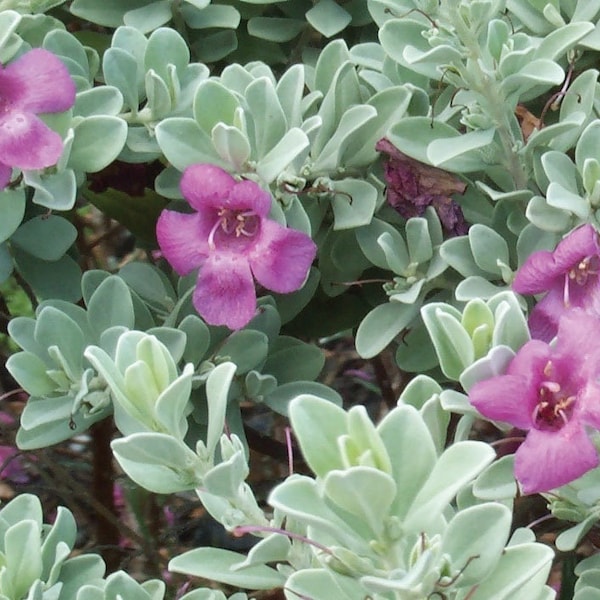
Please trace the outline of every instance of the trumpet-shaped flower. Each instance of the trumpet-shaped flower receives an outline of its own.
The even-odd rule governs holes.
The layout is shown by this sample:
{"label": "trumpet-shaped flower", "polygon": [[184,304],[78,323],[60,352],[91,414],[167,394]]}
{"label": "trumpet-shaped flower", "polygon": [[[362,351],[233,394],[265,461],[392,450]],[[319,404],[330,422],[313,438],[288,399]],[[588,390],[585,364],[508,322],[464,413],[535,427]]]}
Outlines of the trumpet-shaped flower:
{"label": "trumpet-shaped flower", "polygon": [[573,308],[582,308],[591,314],[600,317],[600,286],[598,278],[600,271],[600,245],[597,232],[591,225],[583,225],[573,231],[559,243],[553,252],[539,251],[532,254],[518,271],[513,283],[513,290],[523,294],[534,294],[548,292],[535,306],[529,317],[529,327],[533,338],[549,342],[557,333],[559,319],[565,312]]}
{"label": "trumpet-shaped flower", "polygon": [[180,186],[183,195],[195,212],[188,214],[168,210],[162,211],[157,224],[157,238],[164,257],[181,276],[200,268],[193,298],[194,306],[207,323],[214,325],[225,325],[232,329],[241,329],[252,319],[256,310],[256,295],[253,278],[266,288],[278,293],[289,293],[301,288],[316,253],[316,246],[309,236],[299,231],[287,228],[267,218],[271,205],[271,196],[256,183],[248,180],[238,181],[219,167],[208,164],[195,164],[184,171]]}
{"label": "trumpet-shaped flower", "polygon": [[581,310],[573,310],[563,316],[560,321],[556,345],[552,347],[539,340],[532,340],[524,345],[511,362],[505,374],[482,381],[474,385],[469,394],[471,403],[487,418],[508,423],[522,430],[528,430],[527,437],[515,453],[515,475],[525,493],[548,491],[574,480],[599,464],[597,451],[589,436],[591,430],[600,429],[600,385],[597,380],[600,369],[600,321]]}
{"label": "trumpet-shaped flower", "polygon": [[4,188],[9,182],[13,167],[25,170],[44,168],[55,164],[60,157],[63,147],[61,136],[49,128],[37,115],[41,113],[63,112],[73,106],[75,99],[75,86],[64,64],[53,54],[43,49],[33,49],[21,56],[4,68],[0,64],[0,189]]}

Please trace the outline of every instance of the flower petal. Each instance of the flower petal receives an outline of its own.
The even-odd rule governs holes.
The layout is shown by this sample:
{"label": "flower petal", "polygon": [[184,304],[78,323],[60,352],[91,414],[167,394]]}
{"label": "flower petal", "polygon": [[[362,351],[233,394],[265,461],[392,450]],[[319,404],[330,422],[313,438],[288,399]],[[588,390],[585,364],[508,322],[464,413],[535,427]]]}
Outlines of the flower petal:
{"label": "flower petal", "polygon": [[529,494],[548,491],[566,484],[576,479],[599,464],[597,451],[585,432],[583,426],[578,422],[572,419],[568,424],[558,431],[543,431],[535,429],[530,430],[524,443],[520,446],[515,455],[515,476],[521,484],[524,493]]}
{"label": "flower petal", "polygon": [[221,168],[211,164],[194,164],[186,168],[183,174],[180,184],[180,188],[184,197],[192,207],[199,211],[205,210],[208,208],[221,208],[225,199],[237,182],[231,175]]}
{"label": "flower petal", "polygon": [[8,184],[12,175],[12,169],[10,166],[0,163],[0,190],[4,189]]}
{"label": "flower petal", "polygon": [[572,418],[577,418],[583,423],[596,429],[600,430],[600,404],[598,400],[600,397],[600,385],[591,381],[580,390],[576,400],[576,410]]}
{"label": "flower petal", "polygon": [[0,163],[25,170],[32,169],[40,169],[56,164],[62,154],[63,144],[60,135],[50,129],[37,117],[31,113],[23,113],[12,111],[3,116],[0,122]]}
{"label": "flower petal", "polygon": [[537,387],[543,378],[543,371],[552,354],[550,346],[542,341],[536,340],[531,340],[521,347],[514,358],[509,365],[507,370],[507,374],[520,376],[526,383],[527,387],[532,386]]}
{"label": "flower petal", "polygon": [[563,273],[575,266],[584,258],[600,254],[600,245],[598,241],[598,234],[592,225],[586,224],[571,231],[557,246],[553,254],[556,269]]}
{"label": "flower petal", "polygon": [[598,338],[600,335],[600,321],[583,310],[577,309],[573,309],[563,316],[560,320],[558,331],[561,353],[568,354],[578,354],[582,356],[591,353],[597,353],[599,349],[598,344]]}
{"label": "flower petal", "polygon": [[489,419],[509,423],[520,429],[530,429],[533,424],[532,419],[533,409],[537,400],[537,390],[531,387],[527,387],[523,378],[515,375],[501,375],[476,383],[469,392],[469,399],[472,405],[484,416]]}
{"label": "flower petal", "polygon": [[600,336],[600,320],[588,314],[582,310],[574,309],[563,316],[560,320],[558,330],[558,338],[554,355],[554,361],[557,370],[561,371],[565,379],[569,377],[578,387],[587,384],[588,380],[595,379],[600,371],[600,347],[598,343]]}
{"label": "flower petal", "polygon": [[271,195],[261,187],[254,181],[245,180],[236,183],[225,202],[222,206],[234,210],[249,210],[261,217],[266,217],[270,210],[271,206]]}
{"label": "flower petal", "polygon": [[530,313],[528,320],[528,324],[532,338],[549,343],[557,334],[558,330],[558,325],[560,318],[567,310],[564,304],[562,290],[558,287],[553,289],[536,304]]}
{"label": "flower petal", "polygon": [[[598,278],[594,276],[589,278],[589,282],[583,286],[570,281],[569,301],[567,306],[565,303],[563,281],[554,287],[535,305],[530,314],[528,321],[530,332],[534,339],[550,342],[557,334],[562,317],[579,309],[583,309],[587,315],[586,324],[595,317],[600,317],[600,284]],[[584,333],[587,325],[580,330]]]}
{"label": "flower petal", "polygon": [[207,239],[212,225],[199,213],[187,214],[168,210],[164,210],[159,217],[156,228],[157,239],[164,256],[178,274],[185,275],[201,265],[208,256],[209,250]]}
{"label": "flower petal", "polygon": [[243,258],[232,254],[218,253],[212,253],[201,268],[193,298],[194,306],[209,325],[224,325],[234,330],[243,328],[254,316],[256,311],[256,297],[253,279],[248,262]]}
{"label": "flower petal", "polygon": [[252,248],[248,256],[253,273],[259,283],[268,289],[280,293],[289,293],[301,288],[316,254],[316,245],[308,235],[299,231],[283,227],[274,221],[266,219],[262,221],[260,237]]}
{"label": "flower petal", "polygon": [[513,289],[522,294],[535,294],[547,291],[556,286],[563,286],[562,277],[583,259],[589,256],[600,255],[600,245],[597,232],[591,225],[584,225],[574,230],[559,243],[553,252],[543,251],[534,252],[525,262],[517,273],[513,282]]}
{"label": "flower petal", "polygon": [[523,294],[537,294],[549,290],[556,282],[561,273],[556,271],[552,253],[548,251],[540,251],[532,253],[517,272],[512,284],[512,288],[518,293]]}
{"label": "flower petal", "polygon": [[55,55],[45,49],[37,48],[27,52],[7,66],[0,74],[0,100],[4,97],[11,103],[15,103],[13,108],[27,112],[42,113],[62,112],[72,107],[75,101],[76,87],[64,63]]}

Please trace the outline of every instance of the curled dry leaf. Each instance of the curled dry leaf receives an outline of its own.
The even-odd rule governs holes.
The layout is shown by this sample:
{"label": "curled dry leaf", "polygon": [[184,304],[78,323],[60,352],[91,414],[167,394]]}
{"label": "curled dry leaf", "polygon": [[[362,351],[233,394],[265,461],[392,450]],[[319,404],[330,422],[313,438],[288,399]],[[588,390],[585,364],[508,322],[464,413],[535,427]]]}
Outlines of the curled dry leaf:
{"label": "curled dry leaf", "polygon": [[428,206],[432,206],[436,211],[445,230],[452,235],[464,235],[468,229],[461,207],[450,195],[455,193],[463,194],[466,188],[466,184],[454,175],[443,170],[423,163],[404,154],[399,150],[387,139],[383,138],[376,144],[376,150],[385,153],[387,157],[384,164],[385,176],[387,184],[387,201],[394,208],[406,219],[421,216]]}

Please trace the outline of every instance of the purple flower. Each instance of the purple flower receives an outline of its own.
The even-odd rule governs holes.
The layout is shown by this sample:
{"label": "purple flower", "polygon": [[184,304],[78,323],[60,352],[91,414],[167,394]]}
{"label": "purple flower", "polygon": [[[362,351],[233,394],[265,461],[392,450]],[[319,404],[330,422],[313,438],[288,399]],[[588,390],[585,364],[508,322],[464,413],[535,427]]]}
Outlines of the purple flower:
{"label": "purple flower", "polygon": [[517,273],[512,286],[515,291],[522,294],[536,294],[548,292],[535,306],[529,317],[529,327],[533,338],[549,342],[557,333],[559,319],[565,312],[573,308],[582,308],[587,312],[600,318],[600,287],[598,279],[600,268],[600,246],[596,230],[590,225],[583,225],[573,231],[559,243],[553,252],[539,251],[532,254],[525,262]]}
{"label": "purple flower", "polygon": [[560,321],[556,346],[552,347],[539,340],[532,340],[524,345],[511,362],[505,374],[482,381],[474,385],[469,394],[471,402],[481,414],[490,419],[509,423],[522,430],[528,430],[526,438],[515,454],[515,475],[526,494],[551,490],[574,480],[599,464],[598,454],[588,435],[587,428],[600,429],[600,386],[597,379],[600,369],[600,320],[576,309],[564,315]]}
{"label": "purple flower", "polygon": [[286,228],[267,218],[271,205],[271,196],[256,183],[248,180],[238,181],[219,167],[208,164],[195,164],[184,171],[180,186],[183,195],[196,212],[187,214],[166,210],[160,215],[157,225],[157,239],[165,258],[181,276],[199,267],[200,271],[193,297],[193,302],[200,315],[211,325],[227,325],[231,329],[241,329],[252,319],[256,310],[256,295],[253,278],[266,288],[278,293],[291,293],[302,286],[316,253],[316,246],[309,236],[299,231]]}
{"label": "purple flower", "polygon": [[56,164],[62,152],[63,146],[61,135],[51,130],[36,114],[62,112],[73,106],[75,99],[75,86],[64,64],[53,54],[43,49],[33,49],[21,56],[4,68],[0,64],[0,190],[6,187],[10,179],[13,167],[24,170],[44,168]]}

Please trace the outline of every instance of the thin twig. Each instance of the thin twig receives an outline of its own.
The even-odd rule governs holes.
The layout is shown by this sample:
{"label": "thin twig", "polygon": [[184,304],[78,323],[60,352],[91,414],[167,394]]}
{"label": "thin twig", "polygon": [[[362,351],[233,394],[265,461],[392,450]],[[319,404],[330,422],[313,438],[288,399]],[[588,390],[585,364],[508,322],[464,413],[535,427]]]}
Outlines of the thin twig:
{"label": "thin twig", "polygon": [[395,407],[397,403],[396,393],[393,388],[388,372],[381,355],[376,355],[371,361],[379,388],[381,392],[382,398],[387,407],[391,409]]}
{"label": "thin twig", "polygon": [[13,275],[15,279],[18,284],[26,294],[34,310],[38,305],[38,301],[36,296],[32,289],[28,283],[17,270],[13,271]]}

